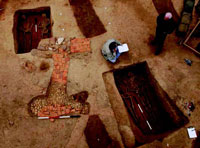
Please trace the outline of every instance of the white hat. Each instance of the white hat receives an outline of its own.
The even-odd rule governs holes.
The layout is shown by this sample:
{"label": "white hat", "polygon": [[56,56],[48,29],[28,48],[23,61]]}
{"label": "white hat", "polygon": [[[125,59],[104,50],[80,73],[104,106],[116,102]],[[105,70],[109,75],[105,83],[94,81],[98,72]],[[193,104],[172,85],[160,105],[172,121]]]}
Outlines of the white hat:
{"label": "white hat", "polygon": [[165,20],[168,20],[172,18],[172,13],[171,12],[167,12],[164,17]]}

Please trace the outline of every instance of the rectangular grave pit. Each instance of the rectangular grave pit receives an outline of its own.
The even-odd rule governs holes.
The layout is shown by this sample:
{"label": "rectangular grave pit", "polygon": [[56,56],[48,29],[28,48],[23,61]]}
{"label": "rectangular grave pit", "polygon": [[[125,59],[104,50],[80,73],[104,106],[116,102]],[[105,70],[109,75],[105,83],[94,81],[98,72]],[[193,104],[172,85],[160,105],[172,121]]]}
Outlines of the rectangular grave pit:
{"label": "rectangular grave pit", "polygon": [[38,7],[40,8],[33,9],[29,9],[17,10],[14,15],[14,20],[13,33],[14,39],[15,53],[19,54],[22,53],[27,53],[31,51],[32,49],[37,48],[38,45],[41,39],[48,38],[52,37],[52,24],[50,7]]}
{"label": "rectangular grave pit", "polygon": [[167,94],[160,86],[151,73],[148,66],[146,62],[142,62],[137,64],[132,65],[111,71],[113,74],[115,85],[127,110],[132,130],[135,136],[136,140],[136,146],[151,142],[156,139],[160,140],[168,135],[174,131],[180,128],[185,125],[188,121],[187,117],[182,113],[172,100]]}

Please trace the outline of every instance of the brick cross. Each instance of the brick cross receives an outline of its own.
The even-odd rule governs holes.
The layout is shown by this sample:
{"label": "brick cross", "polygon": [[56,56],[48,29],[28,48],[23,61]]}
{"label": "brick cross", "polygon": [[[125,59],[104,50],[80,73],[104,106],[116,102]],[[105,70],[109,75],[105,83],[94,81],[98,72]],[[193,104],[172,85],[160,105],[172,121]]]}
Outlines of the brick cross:
{"label": "brick cross", "polygon": [[[67,85],[67,81],[70,58],[69,59],[69,54],[61,48],[59,48],[58,51],[58,53],[54,53],[52,56],[54,63],[54,67],[51,78],[52,83],[56,83],[61,84],[60,88],[61,87],[64,85]],[[50,117],[63,115],[73,113],[79,112],[80,114],[80,110],[77,108],[75,109],[68,105],[69,106],[58,104],[51,105],[47,104],[40,109],[40,111],[35,113],[36,115],[41,117],[44,116]],[[70,45],[70,52],[73,53],[83,52],[87,52],[91,51],[90,44],[90,40],[86,38],[87,39],[76,39],[78,38],[71,40]],[[46,99],[48,99],[48,96],[45,96]],[[51,121],[54,121],[54,119],[51,119]],[[34,106],[33,103],[32,105]]]}
{"label": "brick cross", "polygon": [[[69,60],[70,62],[69,55],[61,48],[59,48],[59,50],[58,54],[53,54],[54,65],[54,69],[52,75],[52,81],[55,82],[61,83],[63,84],[67,84],[67,76],[69,65]],[[72,40],[71,39],[70,46],[70,52],[72,53],[87,52],[91,51],[90,44],[90,40],[88,38],[84,38],[80,39],[81,38],[76,38]]]}

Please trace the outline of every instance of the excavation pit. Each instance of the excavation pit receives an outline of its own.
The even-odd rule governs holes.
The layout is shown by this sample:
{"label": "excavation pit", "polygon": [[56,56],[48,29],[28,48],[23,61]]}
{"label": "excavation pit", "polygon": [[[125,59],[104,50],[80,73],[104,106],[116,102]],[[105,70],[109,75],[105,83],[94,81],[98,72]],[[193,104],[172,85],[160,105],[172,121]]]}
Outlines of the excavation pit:
{"label": "excavation pit", "polygon": [[27,53],[31,51],[32,49],[37,48],[38,45],[41,39],[48,38],[50,38],[52,35],[52,25],[51,16],[50,7],[41,7],[39,8],[33,9],[29,9],[19,10],[15,12],[14,19],[13,34],[14,38],[15,52],[18,54],[23,53]]}
{"label": "excavation pit", "polygon": [[94,9],[90,0],[69,0],[70,4],[74,13],[74,17],[76,18],[77,24],[80,29],[80,30],[86,38],[89,38],[97,36],[102,34],[106,32],[106,30],[103,24],[100,19],[97,15]]}
{"label": "excavation pit", "polygon": [[[166,92],[162,89],[154,78],[150,71],[146,62],[142,62],[137,64],[111,71],[103,75],[107,90],[108,93],[116,93],[116,95],[111,94],[109,97],[112,106],[119,124],[126,125],[125,119],[120,119],[125,115],[129,116],[127,118],[130,122],[130,126],[135,136],[136,142],[136,146],[151,142],[156,139],[160,140],[165,137],[172,132],[176,130],[186,124],[188,120],[169,97]],[[119,104],[120,100],[116,98],[122,99],[121,103],[124,105],[122,106]],[[126,114],[122,114],[123,106]],[[117,107],[116,102],[118,102],[119,107]]]}

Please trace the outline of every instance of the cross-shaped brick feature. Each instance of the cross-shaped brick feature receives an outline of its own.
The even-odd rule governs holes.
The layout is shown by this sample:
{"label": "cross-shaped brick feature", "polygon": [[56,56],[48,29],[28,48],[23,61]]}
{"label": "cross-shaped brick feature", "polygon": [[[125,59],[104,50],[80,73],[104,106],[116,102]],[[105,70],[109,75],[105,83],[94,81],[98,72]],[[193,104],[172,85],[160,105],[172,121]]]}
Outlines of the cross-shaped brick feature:
{"label": "cross-shaped brick feature", "polygon": [[[89,103],[85,102],[86,100],[82,103],[76,100],[70,100],[70,98],[67,98],[65,87],[66,87],[67,83],[68,72],[70,59],[67,51],[63,50],[64,49],[60,47],[57,52],[52,54],[52,57],[54,62],[54,66],[51,78],[51,83],[49,87],[48,88],[48,95],[44,96],[37,96],[31,104],[31,110],[33,114],[38,116],[41,117],[50,117],[76,113],[74,114],[88,114],[89,112]],[[73,39],[72,41],[71,39],[70,47],[71,53],[83,52],[87,52],[91,50],[90,45],[90,40],[88,39]],[[84,94],[83,92],[80,94]]]}

